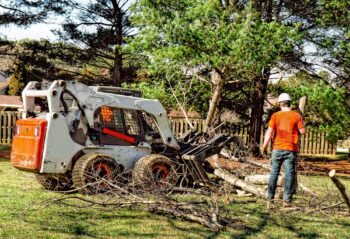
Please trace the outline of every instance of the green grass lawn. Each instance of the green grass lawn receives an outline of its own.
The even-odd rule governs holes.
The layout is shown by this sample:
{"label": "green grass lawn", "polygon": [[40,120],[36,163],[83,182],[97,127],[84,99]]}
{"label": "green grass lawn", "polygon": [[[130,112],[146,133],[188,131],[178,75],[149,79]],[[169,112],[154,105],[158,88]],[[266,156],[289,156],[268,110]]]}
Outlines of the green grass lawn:
{"label": "green grass lawn", "polygon": [[[350,218],[345,216],[319,215],[306,215],[299,212],[295,212],[287,214],[277,210],[271,213],[266,213],[264,201],[259,199],[255,204],[251,198],[233,198],[231,204],[225,207],[225,214],[237,220],[233,227],[218,233],[212,232],[208,229],[198,224],[180,220],[170,217],[152,214],[141,210],[119,209],[107,209],[103,210],[91,208],[81,209],[56,205],[47,206],[43,201],[57,197],[61,194],[45,191],[37,184],[33,174],[22,172],[12,168],[8,161],[0,160],[0,201],[1,205],[0,216],[0,238],[7,238],[349,238],[350,232]],[[337,194],[328,178],[319,177],[305,178],[309,187],[316,188],[321,187],[330,194]],[[342,180],[350,190],[350,180],[342,179]]]}

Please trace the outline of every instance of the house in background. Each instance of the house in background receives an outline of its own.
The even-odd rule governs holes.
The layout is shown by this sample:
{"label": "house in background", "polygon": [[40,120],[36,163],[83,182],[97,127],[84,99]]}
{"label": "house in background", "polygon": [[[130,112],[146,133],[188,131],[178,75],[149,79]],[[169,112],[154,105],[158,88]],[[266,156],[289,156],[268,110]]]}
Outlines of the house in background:
{"label": "house in background", "polygon": [[4,95],[0,95],[0,112],[3,111],[16,111],[22,108],[22,101],[20,96],[14,96]]}
{"label": "house in background", "polygon": [[12,96],[6,95],[9,85],[9,77],[4,73],[0,71],[0,112],[3,111],[16,111],[22,108],[22,101],[20,96]]}
{"label": "house in background", "polygon": [[[9,77],[4,73],[0,71],[0,95],[5,95],[7,91],[9,84]],[[1,100],[0,102],[1,104]]]}

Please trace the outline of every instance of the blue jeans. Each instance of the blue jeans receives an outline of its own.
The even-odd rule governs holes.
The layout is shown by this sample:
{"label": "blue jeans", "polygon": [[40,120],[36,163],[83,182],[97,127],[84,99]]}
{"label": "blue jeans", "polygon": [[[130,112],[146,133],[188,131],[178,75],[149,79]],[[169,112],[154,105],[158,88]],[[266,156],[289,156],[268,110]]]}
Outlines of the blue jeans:
{"label": "blue jeans", "polygon": [[272,150],[272,169],[269,181],[268,192],[268,200],[272,200],[275,195],[276,186],[280,170],[283,162],[285,173],[285,183],[284,187],[283,200],[288,201],[286,202],[291,202],[294,189],[295,178],[296,172],[296,163],[297,153],[292,151],[282,150]]}

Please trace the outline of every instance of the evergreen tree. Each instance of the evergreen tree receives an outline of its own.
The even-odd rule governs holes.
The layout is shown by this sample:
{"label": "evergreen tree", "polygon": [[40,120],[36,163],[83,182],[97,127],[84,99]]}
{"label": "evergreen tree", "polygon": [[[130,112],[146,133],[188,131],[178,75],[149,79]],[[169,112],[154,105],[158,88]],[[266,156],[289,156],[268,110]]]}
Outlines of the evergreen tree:
{"label": "evergreen tree", "polygon": [[34,23],[43,22],[50,16],[54,13],[62,14],[65,11],[60,4],[61,1],[57,0],[52,0],[48,1],[44,0],[31,1],[25,0],[3,0],[0,4],[0,25],[15,24],[21,26],[28,26]]}
{"label": "evergreen tree", "polygon": [[[62,17],[65,19],[60,29],[56,29],[55,32],[64,44],[61,45],[62,49],[61,53],[50,48],[47,43],[48,49],[39,48],[41,52],[48,51],[55,51],[62,60],[66,59],[69,66],[71,62],[69,58],[74,52],[74,62],[81,67],[74,73],[78,75],[82,72],[89,77],[93,77],[98,78],[99,83],[118,85],[126,81],[132,81],[135,77],[135,71],[138,66],[137,58],[133,58],[129,55],[121,50],[122,45],[126,42],[124,38],[132,36],[132,29],[128,20],[128,9],[129,5],[128,0],[120,1],[115,0],[91,1],[75,1],[73,0],[51,1],[8,0],[5,4],[0,4],[0,8],[3,10],[0,16],[0,24],[16,24],[20,26],[27,26],[33,23],[42,22]],[[6,44],[3,40],[2,45]]]}
{"label": "evergreen tree", "polygon": [[81,48],[81,53],[84,60],[86,55],[90,56],[90,61],[83,61],[88,65],[99,68],[109,69],[111,77],[112,84],[118,86],[122,83],[133,78],[136,64],[131,61],[135,59],[127,58],[127,53],[122,52],[122,46],[125,42],[125,38],[132,36],[132,30],[128,18],[128,14],[129,0],[97,0],[85,2],[84,1],[66,0],[60,4],[66,11],[63,15],[66,19],[62,26],[63,30],[57,30],[56,32],[64,42],[72,42]]}
{"label": "evergreen tree", "polygon": [[30,81],[34,80],[36,79],[32,78],[31,70],[29,66],[22,62],[15,62],[14,66],[13,71],[10,78],[9,91],[8,93],[11,95],[20,95],[26,84]]}

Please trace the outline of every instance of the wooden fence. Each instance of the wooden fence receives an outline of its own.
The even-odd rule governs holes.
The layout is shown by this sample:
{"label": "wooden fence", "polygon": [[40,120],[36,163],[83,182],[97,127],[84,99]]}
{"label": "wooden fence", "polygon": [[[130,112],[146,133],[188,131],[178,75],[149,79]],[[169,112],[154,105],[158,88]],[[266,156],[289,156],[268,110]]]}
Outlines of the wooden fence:
{"label": "wooden fence", "polygon": [[[301,137],[300,153],[305,154],[310,154],[331,155],[336,153],[336,146],[328,141],[324,132],[322,132],[316,128],[308,128],[306,134]],[[0,112],[0,144],[11,144],[12,138],[13,129],[16,121],[21,115],[17,112]],[[247,126],[231,125],[222,133],[233,135],[239,137],[246,144],[248,144],[248,135],[249,129]],[[178,137],[187,132],[190,128],[184,119],[170,119],[170,126],[175,135]],[[190,121],[197,131],[202,132],[205,124],[205,120],[201,119],[190,119]],[[262,131],[261,137],[259,143],[262,144],[264,132]]]}
{"label": "wooden fence", "polygon": [[9,112],[3,111],[5,112],[0,112],[0,144],[11,144],[12,140],[13,129],[15,125],[16,120],[20,117],[20,113],[16,112]]}
{"label": "wooden fence", "polygon": [[[307,127],[306,134],[301,136],[300,143],[300,154],[327,155],[334,155],[336,152],[336,145],[329,142],[326,138],[326,132],[321,132],[318,128],[313,128]],[[247,146],[248,142],[249,127],[247,126],[233,125],[229,125],[222,133],[233,135],[239,137]],[[188,125],[184,119],[170,119],[170,125],[172,129],[176,136],[180,136],[188,130],[190,129]],[[190,121],[193,125],[198,131],[202,131],[204,127],[205,120],[201,119],[190,119]],[[262,145],[264,134],[264,129],[262,131],[259,144]]]}

